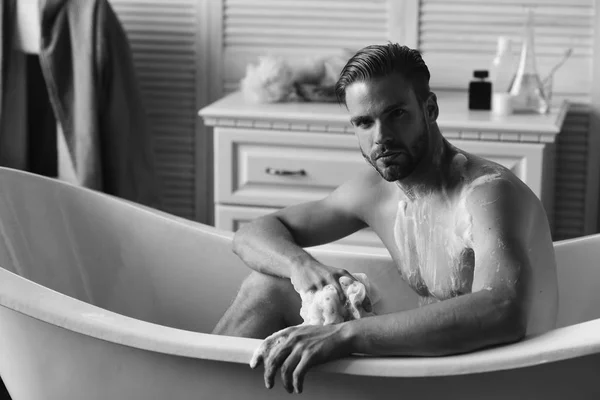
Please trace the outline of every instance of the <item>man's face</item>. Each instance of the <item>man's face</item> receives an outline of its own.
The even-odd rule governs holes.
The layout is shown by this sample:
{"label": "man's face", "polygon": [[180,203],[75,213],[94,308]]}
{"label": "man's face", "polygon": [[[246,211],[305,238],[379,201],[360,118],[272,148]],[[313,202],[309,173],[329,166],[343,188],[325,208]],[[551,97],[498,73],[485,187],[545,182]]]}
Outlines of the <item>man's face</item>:
{"label": "man's face", "polygon": [[346,88],[346,103],[351,116],[351,121],[358,139],[363,156],[378,172],[387,181],[398,181],[410,175],[426,155],[429,144],[428,124],[425,119],[421,105],[410,85],[403,77],[397,74],[362,82],[354,82]]}

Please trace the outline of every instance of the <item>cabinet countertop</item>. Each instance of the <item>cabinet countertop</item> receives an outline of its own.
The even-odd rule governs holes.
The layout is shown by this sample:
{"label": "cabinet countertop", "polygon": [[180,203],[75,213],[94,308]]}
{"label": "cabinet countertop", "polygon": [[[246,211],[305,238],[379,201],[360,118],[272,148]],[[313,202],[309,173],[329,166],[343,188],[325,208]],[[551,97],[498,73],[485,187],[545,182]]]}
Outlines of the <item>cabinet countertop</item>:
{"label": "cabinet countertop", "polygon": [[[352,132],[349,113],[344,106],[336,103],[280,103],[258,104],[246,101],[241,92],[237,91],[230,94],[200,110],[199,115],[204,118],[205,125],[220,126],[262,127],[277,128],[277,124],[283,125],[288,124],[287,130],[319,130],[318,127],[325,127],[327,131],[338,132]],[[442,131],[454,131],[501,132],[505,134],[533,135],[540,140],[527,139],[518,141],[530,141],[553,142],[555,137],[560,131],[569,106],[568,101],[563,100],[552,108],[548,114],[513,114],[506,116],[496,116],[489,111],[475,111],[467,109],[467,92],[436,91],[440,113],[438,119],[438,124]]]}

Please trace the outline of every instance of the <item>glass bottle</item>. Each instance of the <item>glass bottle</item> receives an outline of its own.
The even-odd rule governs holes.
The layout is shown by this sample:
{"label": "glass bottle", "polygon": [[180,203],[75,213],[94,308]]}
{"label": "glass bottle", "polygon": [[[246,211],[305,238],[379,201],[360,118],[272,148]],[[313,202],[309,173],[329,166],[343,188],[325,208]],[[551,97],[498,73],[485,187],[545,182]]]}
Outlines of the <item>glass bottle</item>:
{"label": "glass bottle", "polygon": [[548,112],[549,108],[549,104],[545,95],[542,82],[537,71],[534,44],[534,20],[533,9],[528,8],[524,31],[521,53],[518,68],[511,86],[510,91],[512,105],[515,113],[537,113],[544,114]]}
{"label": "glass bottle", "polygon": [[511,47],[512,43],[511,39],[501,35],[497,40],[497,51],[491,66],[490,79],[492,83],[492,90],[496,93],[508,93],[515,74],[516,59],[513,55]]}

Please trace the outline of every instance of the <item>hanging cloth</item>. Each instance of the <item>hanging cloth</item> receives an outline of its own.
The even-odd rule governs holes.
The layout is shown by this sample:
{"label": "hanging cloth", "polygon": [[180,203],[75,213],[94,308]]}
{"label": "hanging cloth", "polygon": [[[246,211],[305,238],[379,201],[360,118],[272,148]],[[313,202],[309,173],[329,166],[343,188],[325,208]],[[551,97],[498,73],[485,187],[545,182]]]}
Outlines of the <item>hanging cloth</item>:
{"label": "hanging cloth", "polygon": [[[43,78],[53,114],[57,121],[56,137],[58,154],[57,167],[59,177],[76,184],[160,209],[160,184],[155,169],[152,151],[153,144],[126,34],[107,0],[39,0],[40,14],[39,70],[34,71],[35,66],[26,60],[28,72]],[[9,66],[13,63],[13,36],[15,16],[15,0],[0,0],[0,29],[2,36],[0,43],[0,164],[7,166],[23,164],[35,150],[23,139],[11,140],[16,131],[6,127],[6,103],[14,100],[9,89],[12,84],[8,79]],[[45,163],[35,167],[54,171],[55,167]],[[27,108],[44,107],[37,103],[25,102]],[[51,141],[51,135],[41,139]]]}

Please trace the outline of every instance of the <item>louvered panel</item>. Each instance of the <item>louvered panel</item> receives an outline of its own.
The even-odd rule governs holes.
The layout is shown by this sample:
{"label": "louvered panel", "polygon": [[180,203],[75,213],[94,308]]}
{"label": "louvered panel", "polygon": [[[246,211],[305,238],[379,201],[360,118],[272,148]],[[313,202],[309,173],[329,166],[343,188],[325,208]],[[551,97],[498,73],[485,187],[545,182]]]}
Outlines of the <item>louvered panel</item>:
{"label": "louvered panel", "polygon": [[193,139],[188,137],[168,136],[164,136],[157,134],[155,139],[156,145],[157,143],[157,148],[166,149],[170,147],[176,148],[175,147],[179,148],[179,151],[190,151],[193,147]]}
{"label": "louvered panel", "polygon": [[[576,222],[583,218],[585,213],[584,210],[572,208],[565,208],[561,211],[561,215],[565,218],[567,218],[571,221],[575,221]],[[567,206],[570,204],[568,203],[564,204],[562,203],[561,202],[561,206]],[[563,228],[564,226],[566,224],[563,224]],[[579,226],[578,223],[577,226]]]}
{"label": "louvered panel", "polygon": [[[517,40],[521,38],[524,16],[524,8],[518,4],[498,4],[494,2],[488,2],[477,5],[456,1],[424,0],[421,9],[420,47],[424,52],[436,49],[451,51],[461,45],[473,45],[473,51],[487,53],[495,51],[497,33],[505,34]],[[539,55],[555,53],[554,45],[562,46],[569,45],[586,48],[590,46],[593,33],[593,5],[586,7],[576,7],[567,1],[561,5],[548,3],[540,0],[535,12],[536,51]],[[483,45],[492,46],[487,50]],[[564,36],[568,32],[570,36]]]}
{"label": "louvered panel", "polygon": [[540,0],[528,1],[507,1],[497,0],[486,2],[467,0],[458,1],[438,0],[423,0],[420,7],[419,30],[419,47],[432,72],[431,86],[442,88],[466,88],[475,69],[489,69],[496,49],[497,37],[501,35],[510,37],[515,41],[514,54],[518,59],[525,15],[523,4],[535,5],[535,47],[539,73],[545,75],[558,60],[567,48],[573,47],[573,55],[555,77],[555,92],[567,94],[587,94],[591,85],[592,67],[591,63],[594,29],[595,8],[593,0],[570,2]]}
{"label": "louvered panel", "polygon": [[231,81],[229,82],[224,82],[223,88],[224,94],[225,95],[229,94],[239,89],[239,82],[237,81]]}
{"label": "louvered panel", "polygon": [[585,201],[585,193],[575,192],[570,192],[566,191],[568,192],[563,192],[560,196],[561,202],[573,209],[581,205],[582,204],[580,203]]}
{"label": "louvered panel", "polygon": [[555,240],[566,239],[584,234],[585,214],[585,203],[587,180],[587,167],[589,128],[589,113],[584,110],[570,111],[566,118],[561,133],[557,136],[556,150],[555,195],[555,209],[554,213],[555,223]]}
{"label": "louvered panel", "polygon": [[[175,67],[172,63],[172,58],[170,54],[154,53],[150,50],[150,51],[143,49],[138,46],[136,49],[136,53],[133,54],[134,62],[139,65],[147,64],[148,60],[151,60],[153,65],[159,66],[161,62],[163,62],[170,66]],[[184,61],[193,63],[195,60],[195,55],[187,54],[181,54],[178,56],[180,59],[180,61]]]}
{"label": "louvered panel", "polygon": [[162,197],[164,210],[183,217],[193,219],[195,215],[195,160],[196,100],[197,42],[196,33],[197,29],[196,0],[110,0],[128,36],[144,102],[155,141],[154,153],[159,177],[164,181]]}
{"label": "louvered panel", "polygon": [[164,121],[161,121],[161,124],[157,124],[153,126],[156,136],[159,137],[163,135],[168,139],[177,136],[183,136],[187,138],[193,142],[194,138],[189,136],[189,132],[186,125],[179,125],[174,123],[166,125]]}
{"label": "louvered panel", "polygon": [[389,8],[387,0],[374,0],[370,1],[356,0],[259,0],[255,1],[239,0],[224,0],[223,19],[223,90],[227,93],[237,89],[240,80],[245,74],[247,65],[256,63],[258,56],[270,54],[283,56],[292,63],[312,56],[329,56],[337,54],[344,48],[358,49],[367,45],[386,42],[389,38],[388,29]]}
{"label": "louvered panel", "polygon": [[[493,3],[496,4],[509,4],[523,6],[534,6],[538,5],[542,2],[548,5],[563,5],[567,2],[564,0],[494,0]],[[568,3],[576,7],[592,7],[594,0],[569,0]],[[462,0],[458,1],[452,0],[437,0],[438,2],[443,3],[453,3],[451,4],[459,3],[468,4],[472,3],[477,4],[482,4],[481,0]]]}

